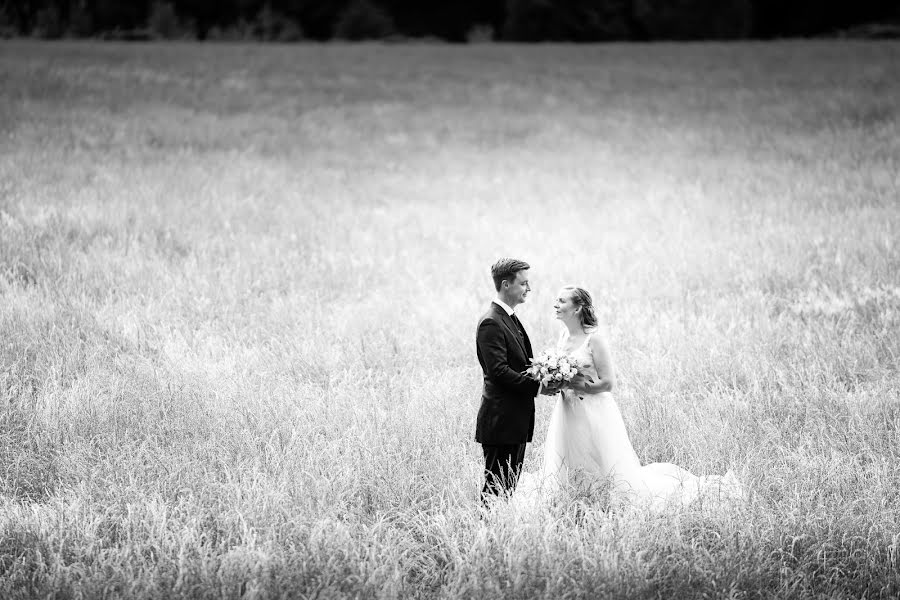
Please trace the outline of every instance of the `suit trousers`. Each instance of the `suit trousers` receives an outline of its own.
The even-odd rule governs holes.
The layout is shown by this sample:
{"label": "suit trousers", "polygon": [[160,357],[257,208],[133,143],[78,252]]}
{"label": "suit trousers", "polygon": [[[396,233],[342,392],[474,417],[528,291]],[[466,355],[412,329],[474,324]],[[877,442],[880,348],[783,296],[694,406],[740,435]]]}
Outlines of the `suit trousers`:
{"label": "suit trousers", "polygon": [[502,493],[509,494],[514,490],[523,464],[526,444],[498,445],[483,444],[483,448],[485,460],[485,482],[482,491],[482,500],[486,501],[488,496],[492,495],[497,496]]}

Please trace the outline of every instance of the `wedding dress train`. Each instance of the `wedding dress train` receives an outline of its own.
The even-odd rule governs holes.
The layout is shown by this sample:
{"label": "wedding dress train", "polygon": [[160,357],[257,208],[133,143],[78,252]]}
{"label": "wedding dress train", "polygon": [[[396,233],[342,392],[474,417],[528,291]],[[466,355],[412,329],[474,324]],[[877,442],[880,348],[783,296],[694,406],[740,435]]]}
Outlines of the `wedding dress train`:
{"label": "wedding dress train", "polygon": [[[588,394],[566,389],[560,395],[553,409],[544,446],[543,468],[536,477],[525,474],[520,482],[522,496],[538,495],[548,497],[563,489],[588,485],[607,485],[612,504],[640,505],[658,509],[671,505],[687,505],[702,496],[717,500],[742,498],[745,490],[731,471],[723,476],[697,476],[674,464],[668,463],[641,464],[630,441],[620,410],[611,393],[607,392]],[[597,381],[598,377],[590,348],[589,337],[572,355],[577,361],[580,372]]]}

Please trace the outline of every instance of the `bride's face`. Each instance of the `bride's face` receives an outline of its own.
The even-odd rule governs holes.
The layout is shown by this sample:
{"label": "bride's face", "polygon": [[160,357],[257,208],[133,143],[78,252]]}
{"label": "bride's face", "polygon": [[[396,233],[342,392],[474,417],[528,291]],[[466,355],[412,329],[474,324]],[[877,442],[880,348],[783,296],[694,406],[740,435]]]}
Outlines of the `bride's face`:
{"label": "bride's face", "polygon": [[556,316],[559,320],[566,321],[579,318],[578,313],[580,307],[573,302],[571,292],[568,290],[562,289],[558,294],[554,307],[556,312]]}

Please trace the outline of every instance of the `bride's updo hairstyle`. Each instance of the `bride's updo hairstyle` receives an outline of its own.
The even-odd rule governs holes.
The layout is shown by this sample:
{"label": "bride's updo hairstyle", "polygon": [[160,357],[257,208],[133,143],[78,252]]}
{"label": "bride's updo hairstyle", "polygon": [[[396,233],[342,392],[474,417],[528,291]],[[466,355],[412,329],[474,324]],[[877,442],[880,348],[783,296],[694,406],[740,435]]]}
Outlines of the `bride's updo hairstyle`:
{"label": "bride's updo hairstyle", "polygon": [[574,304],[581,307],[581,324],[584,329],[593,329],[598,326],[598,322],[593,304],[592,296],[584,289],[580,287],[572,285],[568,285],[562,288],[571,292],[571,298]]}

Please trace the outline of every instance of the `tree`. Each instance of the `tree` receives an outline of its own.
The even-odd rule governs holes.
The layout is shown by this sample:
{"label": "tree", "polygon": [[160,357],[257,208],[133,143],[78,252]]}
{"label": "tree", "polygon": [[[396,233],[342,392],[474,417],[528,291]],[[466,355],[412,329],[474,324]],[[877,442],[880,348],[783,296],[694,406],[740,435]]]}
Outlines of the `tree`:
{"label": "tree", "polygon": [[237,6],[234,0],[175,0],[175,11],[187,21],[193,23],[194,33],[198,39],[206,39],[212,27],[235,23],[237,16]]}
{"label": "tree", "polygon": [[395,29],[392,19],[383,9],[368,0],[354,0],[346,8],[340,16],[335,27],[335,36],[339,38],[356,41],[368,39],[382,39],[394,33]]}
{"label": "tree", "polygon": [[634,0],[634,17],[650,39],[733,39],[747,37],[752,33],[753,11],[752,0]]}
{"label": "tree", "polygon": [[28,35],[33,30],[35,14],[43,3],[38,0],[0,0],[1,12],[4,13],[19,34]]}
{"label": "tree", "polygon": [[762,38],[817,35],[854,25],[876,21],[900,20],[900,4],[895,0],[753,0],[754,24],[753,35]]}
{"label": "tree", "polygon": [[304,35],[310,39],[325,40],[332,38],[335,34],[336,23],[347,6],[347,0],[272,0],[272,6],[283,12],[298,23]]}
{"label": "tree", "polygon": [[38,10],[35,15],[33,33],[40,38],[49,39],[55,39],[61,37],[64,31],[63,21],[59,7],[54,3],[48,3]]}
{"label": "tree", "polygon": [[86,0],[74,0],[70,5],[68,19],[68,34],[80,38],[91,36],[94,32],[94,20]]}
{"label": "tree", "polygon": [[178,17],[172,4],[160,1],[156,1],[151,8],[150,14],[148,18],[148,27],[155,37],[163,39],[173,39],[180,36],[181,30]]}
{"label": "tree", "polygon": [[273,9],[269,3],[265,3],[257,16],[258,37],[263,40],[285,42],[296,41],[302,39],[303,33],[298,23],[280,11]]}
{"label": "tree", "polygon": [[510,40],[521,41],[572,41],[587,42],[620,39],[627,39],[632,35],[629,20],[629,0],[508,0],[506,17],[503,28],[503,37]]}
{"label": "tree", "polygon": [[385,11],[391,15],[398,32],[409,37],[435,37],[452,42],[464,42],[473,26],[479,24],[488,24],[498,32],[502,26],[503,0],[382,0]]}

